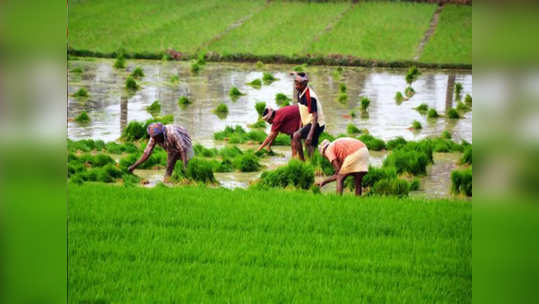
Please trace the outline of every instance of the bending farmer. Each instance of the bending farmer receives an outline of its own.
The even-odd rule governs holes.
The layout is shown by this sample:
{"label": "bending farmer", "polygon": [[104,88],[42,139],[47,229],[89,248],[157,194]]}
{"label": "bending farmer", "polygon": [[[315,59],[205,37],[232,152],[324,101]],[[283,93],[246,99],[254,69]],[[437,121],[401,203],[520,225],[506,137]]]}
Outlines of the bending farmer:
{"label": "bending farmer", "polygon": [[[264,110],[262,118],[268,123],[272,125],[270,133],[261,145],[257,148],[257,152],[264,148],[266,145],[271,152],[271,146],[273,142],[279,133],[280,132],[292,136],[294,132],[298,130],[300,126],[300,115],[298,105],[289,105],[281,108],[277,110],[273,110],[272,108],[268,107]],[[292,145],[292,157],[296,157],[297,153],[294,145]]]}
{"label": "bending farmer", "polygon": [[147,131],[150,138],[142,156],[132,165],[127,169],[130,173],[139,165],[148,159],[157,143],[167,152],[167,167],[165,175],[165,180],[171,175],[177,160],[181,159],[186,167],[188,162],[194,155],[191,139],[188,133],[183,127],[172,125],[167,125],[165,126],[161,123],[153,123],[148,126]]}
{"label": "bending farmer", "polygon": [[298,93],[298,104],[300,113],[302,128],[295,132],[293,136],[292,146],[296,149],[301,160],[304,160],[304,156],[302,146],[301,139],[304,139],[306,147],[309,157],[312,157],[315,148],[318,144],[319,136],[324,130],[325,126],[325,122],[321,104],[318,97],[312,89],[308,87],[308,79],[306,73],[294,73],[295,77],[295,87]]}
{"label": "bending farmer", "polygon": [[354,176],[355,182],[355,194],[359,197],[362,193],[362,187],[361,185],[363,176],[368,172],[369,158],[369,153],[367,148],[364,143],[359,140],[352,138],[339,138],[332,142],[331,142],[326,139],[320,145],[319,150],[322,156],[326,157],[331,163],[335,170],[335,174],[321,182],[316,183],[321,187],[330,182],[337,181],[337,194],[342,194],[344,185],[344,180],[350,175]]}

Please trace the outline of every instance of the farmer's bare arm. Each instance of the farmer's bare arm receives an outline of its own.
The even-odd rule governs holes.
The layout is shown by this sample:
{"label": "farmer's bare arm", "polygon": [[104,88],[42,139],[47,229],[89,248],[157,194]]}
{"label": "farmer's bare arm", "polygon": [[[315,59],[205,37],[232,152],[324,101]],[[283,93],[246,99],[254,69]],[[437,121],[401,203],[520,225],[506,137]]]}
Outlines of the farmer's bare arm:
{"label": "farmer's bare arm", "polygon": [[340,168],[342,164],[336,159],[331,162],[332,166],[333,165],[335,172],[335,174],[331,176],[319,183],[320,188],[321,187],[329,183],[337,180],[339,174]]}
{"label": "farmer's bare arm", "polygon": [[146,161],[152,153],[156,143],[155,140],[151,139],[150,139],[141,157],[132,165],[128,168],[128,171],[131,172],[142,163]]}
{"label": "farmer's bare arm", "polygon": [[277,137],[278,133],[277,131],[271,131],[271,132],[266,138],[262,144],[257,148],[256,152],[260,151],[261,150],[267,145],[268,147],[268,149],[270,149],[272,144],[276,137]]}
{"label": "farmer's bare arm", "polygon": [[315,129],[317,125],[318,121],[318,114],[317,112],[313,112],[312,115],[312,120],[311,127],[309,131],[309,133],[306,139],[306,144],[310,145],[311,144]]}

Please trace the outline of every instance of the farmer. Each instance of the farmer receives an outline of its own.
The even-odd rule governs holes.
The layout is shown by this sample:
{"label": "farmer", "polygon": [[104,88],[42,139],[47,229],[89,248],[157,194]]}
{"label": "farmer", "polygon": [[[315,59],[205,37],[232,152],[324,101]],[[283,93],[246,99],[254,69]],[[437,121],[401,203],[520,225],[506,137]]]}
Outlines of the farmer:
{"label": "farmer", "polygon": [[330,161],[335,170],[336,174],[316,184],[321,187],[330,182],[337,181],[337,194],[342,194],[344,185],[344,180],[350,175],[354,176],[355,182],[355,194],[359,197],[362,193],[362,189],[361,185],[363,176],[367,173],[369,162],[369,153],[365,144],[358,139],[344,137],[346,138],[339,138],[332,142],[326,139],[320,144],[319,149],[320,153]]}
{"label": "farmer", "polygon": [[[266,108],[263,113],[263,120],[272,125],[270,133],[261,145],[257,148],[256,152],[260,151],[267,145],[269,150],[271,151],[271,146],[273,142],[279,133],[279,132],[292,136],[294,132],[298,130],[300,126],[300,115],[298,105],[289,105],[281,108],[277,110],[273,110],[270,106]],[[297,153],[294,145],[292,145],[292,157],[296,157]]]}
{"label": "farmer", "polygon": [[165,182],[170,176],[175,166],[177,160],[181,159],[186,167],[188,162],[194,155],[191,138],[187,132],[183,127],[174,125],[164,125],[161,123],[153,123],[148,126],[147,131],[150,138],[142,156],[132,165],[127,169],[130,173],[139,165],[148,159],[157,143],[167,152],[167,167],[165,175]]}
{"label": "farmer", "polygon": [[299,130],[295,132],[292,138],[292,145],[298,153],[301,160],[304,160],[304,157],[301,140],[304,139],[306,147],[309,157],[312,157],[315,148],[318,144],[320,134],[324,131],[325,126],[325,122],[321,104],[319,99],[313,90],[308,87],[308,76],[304,73],[294,73],[291,74],[295,76],[295,87],[298,93],[298,103],[302,126]]}

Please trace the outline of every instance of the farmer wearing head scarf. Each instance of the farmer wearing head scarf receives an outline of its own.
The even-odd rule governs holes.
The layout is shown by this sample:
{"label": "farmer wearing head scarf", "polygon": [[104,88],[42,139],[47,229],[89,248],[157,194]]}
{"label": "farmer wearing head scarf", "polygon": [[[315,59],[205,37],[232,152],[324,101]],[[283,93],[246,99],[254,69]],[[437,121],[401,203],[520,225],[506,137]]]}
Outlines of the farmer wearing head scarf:
{"label": "farmer wearing head scarf", "polygon": [[[273,142],[279,133],[280,132],[292,136],[294,132],[298,130],[300,126],[300,116],[299,112],[298,105],[289,105],[276,110],[274,110],[270,107],[266,108],[263,113],[263,120],[272,125],[270,133],[262,144],[257,148],[257,152],[261,150],[267,145],[269,150],[271,151],[271,146]],[[292,146],[292,157],[296,156],[297,152],[294,146]]]}
{"label": "farmer wearing head scarf", "polygon": [[318,142],[320,134],[324,131],[325,125],[325,121],[322,106],[319,99],[313,90],[308,85],[308,76],[304,73],[291,73],[295,78],[295,87],[298,93],[298,103],[300,114],[302,127],[294,133],[292,144],[298,152],[300,159],[304,160],[302,145],[301,140],[304,139],[306,147],[309,157],[311,157]]}
{"label": "farmer wearing head scarf", "polygon": [[130,173],[139,165],[148,159],[157,143],[167,152],[167,167],[165,175],[165,180],[171,175],[177,160],[181,159],[186,167],[188,162],[193,157],[194,153],[190,136],[183,127],[174,125],[164,125],[161,123],[153,123],[148,126],[147,131],[150,138],[142,156],[132,165],[127,169]]}
{"label": "farmer wearing head scarf", "polygon": [[355,180],[355,194],[359,197],[362,193],[362,189],[361,185],[363,176],[367,173],[369,162],[369,153],[367,148],[364,143],[357,139],[344,137],[346,138],[339,138],[332,142],[326,139],[320,144],[319,149],[321,155],[329,160],[335,169],[335,174],[321,182],[316,183],[321,187],[330,182],[337,181],[337,193],[342,194],[344,185],[344,181],[348,176],[353,175]]}

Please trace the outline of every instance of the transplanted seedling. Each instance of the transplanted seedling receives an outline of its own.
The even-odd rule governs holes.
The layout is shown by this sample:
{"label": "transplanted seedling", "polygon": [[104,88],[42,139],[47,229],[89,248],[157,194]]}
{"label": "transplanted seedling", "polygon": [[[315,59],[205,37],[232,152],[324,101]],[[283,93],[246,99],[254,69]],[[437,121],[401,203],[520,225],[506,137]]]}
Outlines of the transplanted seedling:
{"label": "transplanted seedling", "polygon": [[395,97],[395,101],[399,104],[405,100],[404,96],[403,95],[399,90],[397,93],[396,91]]}
{"label": "transplanted seedling", "polygon": [[256,102],[255,107],[256,110],[259,116],[259,118],[262,117],[264,111],[266,107],[266,103],[264,102]]}
{"label": "transplanted seedling", "polygon": [[160,113],[161,110],[161,106],[159,101],[157,100],[150,105],[146,107],[146,111],[154,116]]}
{"label": "transplanted seedling", "polygon": [[428,105],[424,103],[422,104],[421,104],[415,108],[418,112],[422,114],[426,114],[428,110]]}
{"label": "transplanted seedling", "polygon": [[240,91],[237,87],[232,87],[229,92],[229,96],[233,99],[236,99],[240,97],[241,96],[246,95]]}
{"label": "transplanted seedling", "polygon": [[75,97],[89,97],[88,91],[84,88],[80,88],[80,89],[76,91],[73,95]]}
{"label": "transplanted seedling", "polygon": [[139,88],[139,86],[136,81],[132,76],[129,76],[126,80],[126,81],[125,85],[126,89],[131,90],[138,90]]}
{"label": "transplanted seedling", "polygon": [[180,106],[186,106],[190,104],[191,104],[191,102],[189,98],[185,96],[181,96],[178,100],[179,107]]}
{"label": "transplanted seedling", "polygon": [[270,84],[274,81],[278,80],[278,79],[274,77],[271,73],[265,72],[263,73],[263,77],[262,79],[265,84]]}
{"label": "transplanted seedling", "polygon": [[74,119],[75,121],[81,124],[85,124],[90,122],[90,118],[87,113],[86,111],[83,111]]}
{"label": "transplanted seedling", "polygon": [[290,104],[291,99],[286,96],[285,94],[281,93],[277,93],[275,97],[276,104],[280,107],[282,107],[286,106]]}
{"label": "transplanted seedling", "polygon": [[434,109],[432,108],[428,110],[427,117],[430,118],[438,118],[439,116],[438,112]]}
{"label": "transplanted seedling", "polygon": [[222,103],[218,105],[214,111],[214,112],[219,118],[223,119],[227,117],[229,111],[227,105],[223,103]]}
{"label": "transplanted seedling", "polygon": [[366,111],[368,108],[370,104],[370,99],[366,97],[362,97],[361,100],[361,109],[362,111]]}
{"label": "transplanted seedling", "polygon": [[422,128],[422,126],[420,122],[416,120],[414,121],[413,121],[412,125],[412,129],[417,130],[423,129]]}
{"label": "transplanted seedling", "polygon": [[262,85],[262,81],[259,79],[254,79],[254,80],[248,83],[247,84],[254,88],[259,89],[260,89]]}
{"label": "transplanted seedling", "polygon": [[132,77],[135,78],[141,78],[145,76],[144,72],[143,72],[142,68],[138,67],[136,68],[135,68],[131,74]]}
{"label": "transplanted seedling", "polygon": [[456,109],[452,108],[448,111],[448,113],[447,114],[450,119],[457,119],[461,118],[461,117],[457,111]]}

